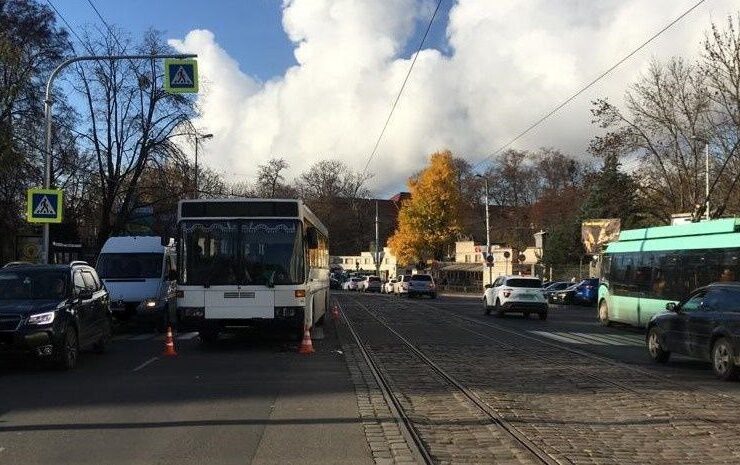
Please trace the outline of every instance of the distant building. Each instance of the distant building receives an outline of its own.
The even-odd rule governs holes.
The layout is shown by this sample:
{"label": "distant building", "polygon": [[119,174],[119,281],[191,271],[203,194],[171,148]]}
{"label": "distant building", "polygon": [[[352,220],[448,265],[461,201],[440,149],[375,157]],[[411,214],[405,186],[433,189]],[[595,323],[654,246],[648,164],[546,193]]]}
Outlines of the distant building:
{"label": "distant building", "polygon": [[[357,255],[330,256],[330,262],[332,266],[340,266],[347,272],[353,272],[374,273],[376,269],[372,251],[364,251]],[[397,276],[399,270],[396,257],[394,256],[389,247],[384,247],[384,253],[380,265],[380,275],[381,279],[386,280]]]}

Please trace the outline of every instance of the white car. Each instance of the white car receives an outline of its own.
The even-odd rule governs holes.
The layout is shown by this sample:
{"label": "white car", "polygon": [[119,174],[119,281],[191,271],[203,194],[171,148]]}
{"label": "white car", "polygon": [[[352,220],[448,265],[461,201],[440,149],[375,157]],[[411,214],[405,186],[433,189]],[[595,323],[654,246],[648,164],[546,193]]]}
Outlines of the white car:
{"label": "white car", "polygon": [[395,285],[398,281],[394,278],[391,278],[390,280],[383,284],[382,291],[383,293],[390,294],[394,293]]}
{"label": "white car", "polygon": [[357,277],[353,277],[345,281],[342,286],[344,290],[353,291],[357,291],[362,280],[362,278]]}
{"label": "white car", "polygon": [[395,294],[400,295],[408,294],[408,283],[411,279],[411,275],[403,275],[399,276],[394,288]]}
{"label": "white car", "polygon": [[503,276],[498,278],[491,284],[487,285],[483,297],[484,310],[486,315],[495,312],[497,316],[501,317],[508,313],[521,313],[526,317],[536,312],[541,320],[546,320],[548,312],[548,305],[541,289],[541,280],[538,278],[518,276]]}
{"label": "white car", "polygon": [[432,276],[428,274],[416,274],[411,276],[410,280],[408,282],[408,286],[407,290],[409,298],[426,295],[433,299],[437,298],[436,286]]}

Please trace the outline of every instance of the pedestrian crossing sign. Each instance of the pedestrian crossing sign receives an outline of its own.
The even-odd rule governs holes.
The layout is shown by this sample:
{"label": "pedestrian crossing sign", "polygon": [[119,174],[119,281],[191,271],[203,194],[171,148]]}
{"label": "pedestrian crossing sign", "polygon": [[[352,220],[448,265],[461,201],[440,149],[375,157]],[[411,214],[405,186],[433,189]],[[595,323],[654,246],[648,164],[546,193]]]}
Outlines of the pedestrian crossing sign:
{"label": "pedestrian crossing sign", "polygon": [[27,221],[33,223],[62,223],[62,217],[63,191],[56,189],[29,189],[27,193]]}
{"label": "pedestrian crossing sign", "polygon": [[198,76],[197,61],[192,59],[165,59],[164,88],[167,93],[198,93]]}

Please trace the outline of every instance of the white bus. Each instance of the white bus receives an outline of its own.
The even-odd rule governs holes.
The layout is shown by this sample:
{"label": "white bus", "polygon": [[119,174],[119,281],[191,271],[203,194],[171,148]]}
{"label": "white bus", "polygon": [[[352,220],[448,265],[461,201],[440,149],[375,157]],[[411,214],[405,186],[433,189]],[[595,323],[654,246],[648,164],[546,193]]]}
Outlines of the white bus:
{"label": "white bus", "polygon": [[328,306],[329,294],[329,259],[327,230],[313,213],[299,200],[251,199],[200,199],[180,201],[178,208],[178,252],[179,270],[177,298],[179,316],[185,323],[198,329],[205,343],[216,341],[220,332],[236,327],[252,326],[262,323],[281,323],[303,331],[304,325],[311,327],[322,322]]}

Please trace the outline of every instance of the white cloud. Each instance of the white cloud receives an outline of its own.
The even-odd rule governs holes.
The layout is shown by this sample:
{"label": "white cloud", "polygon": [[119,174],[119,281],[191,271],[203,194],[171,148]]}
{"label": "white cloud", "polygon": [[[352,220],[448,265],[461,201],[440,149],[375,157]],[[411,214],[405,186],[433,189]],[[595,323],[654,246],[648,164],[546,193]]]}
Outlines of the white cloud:
{"label": "white cloud", "polygon": [[[451,9],[446,31],[451,51],[448,56],[430,48],[422,51],[370,171],[376,174],[372,186],[383,195],[402,189],[408,176],[423,166],[429,153],[446,147],[474,162],[491,152],[691,6],[695,0],[616,0],[600,1],[572,0],[556,2],[549,0],[459,0]],[[418,21],[425,22],[434,6],[429,0],[285,0],[282,28],[295,44],[296,65],[274,80],[259,82],[249,76],[249,63],[242,63],[242,68],[220,47],[211,31],[193,30],[182,40],[169,41],[179,51],[197,53],[203,82],[198,101],[201,110],[198,125],[218,135],[204,148],[204,160],[218,170],[253,177],[257,165],[276,155],[288,159],[294,175],[313,162],[329,156],[346,160],[354,169],[362,170],[412,58],[399,56]],[[695,56],[711,20],[722,21],[738,7],[733,0],[716,0],[703,5],[552,119],[516,144],[518,148],[557,147],[581,155],[595,129],[590,125],[589,100],[605,96],[619,102],[627,84],[635,80],[651,58],[666,59],[672,55]]]}

